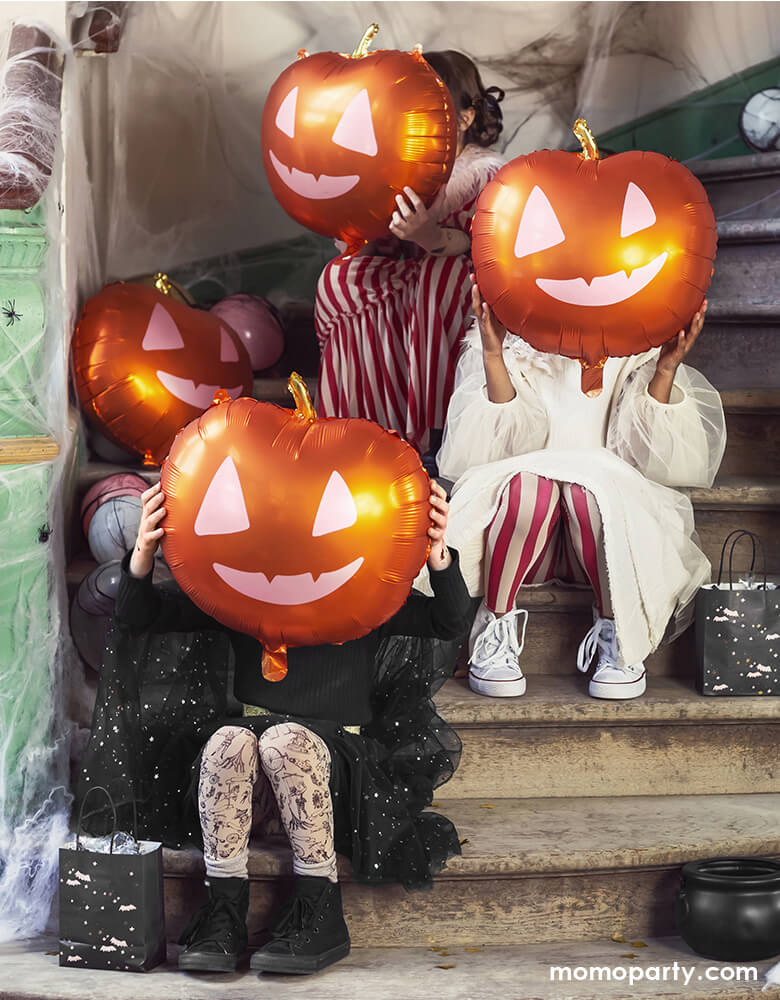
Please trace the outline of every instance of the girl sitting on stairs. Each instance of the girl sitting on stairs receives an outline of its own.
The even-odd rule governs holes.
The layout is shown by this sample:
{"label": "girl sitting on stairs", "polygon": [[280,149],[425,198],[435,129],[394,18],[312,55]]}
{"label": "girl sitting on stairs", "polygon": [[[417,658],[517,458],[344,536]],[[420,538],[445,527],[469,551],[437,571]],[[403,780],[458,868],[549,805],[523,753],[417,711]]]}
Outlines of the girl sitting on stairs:
{"label": "girl sitting on stairs", "polygon": [[336,868],[336,850],[350,859],[354,880],[378,884],[398,881],[408,888],[430,886],[431,878],[460,847],[456,829],[444,815],[423,811],[431,802],[434,788],[450,778],[461,754],[459,738],[436,713],[431,696],[451,672],[458,646],[468,630],[471,606],[456,556],[444,542],[449,507],[442,487],[432,483],[429,568],[434,598],[413,594],[385,626],[345,644],[290,648],[288,674],[281,682],[265,682],[260,669],[262,649],[256,639],[225,629],[180,593],[152,585],[154,556],[164,531],[165,503],[159,484],[143,494],[143,512],[135,549],[125,557],[115,608],[115,626],[108,640],[89,745],[82,766],[81,794],[91,784],[130,785],[137,801],[143,834],[173,847],[202,840],[209,900],[183,933],[179,967],[188,970],[233,971],[247,946],[248,844],[254,819],[266,835],[284,833],[293,851],[294,898],[277,913],[269,942],[252,956],[251,969],[288,973],[313,973],[345,956],[350,950]]}
{"label": "girl sitting on stairs", "polygon": [[627,358],[609,358],[604,365],[602,395],[591,399],[580,390],[581,367],[577,360],[537,352],[503,327],[483,299],[473,278],[473,305],[478,321],[467,336],[458,368],[438,462],[442,478],[453,481],[449,537],[459,549],[464,576],[472,594],[485,594],[471,631],[469,684],[476,693],[498,697],[523,695],[526,683],[520,664],[528,613],[516,607],[520,587],[562,581],[590,585],[595,595],[594,624],[580,644],[576,667],[586,673],[595,654],[599,657],[588,690],[593,697],[613,699],[635,698],[645,691],[644,659],[664,640],[676,637],[690,622],[695,591],[710,578],[710,563],[697,545],[691,502],[671,486],[711,486],[725,450],[725,425],[720,395],[702,375],[682,363],[703,328],[706,299],[688,327],[660,349]]}
{"label": "girl sitting on stairs", "polygon": [[429,210],[409,187],[398,197],[388,236],[369,245],[348,260],[336,257],[322,272],[317,291],[315,322],[322,353],[318,409],[322,416],[364,417],[396,430],[421,452],[430,443],[425,462],[430,471],[431,461],[439,446],[458,353],[470,310],[468,253],[470,245],[468,232],[479,193],[505,162],[491,148],[501,135],[503,91],[496,87],[485,88],[476,65],[463,53],[449,50],[423,53],[426,60],[448,88],[457,112],[457,154],[450,178]]}

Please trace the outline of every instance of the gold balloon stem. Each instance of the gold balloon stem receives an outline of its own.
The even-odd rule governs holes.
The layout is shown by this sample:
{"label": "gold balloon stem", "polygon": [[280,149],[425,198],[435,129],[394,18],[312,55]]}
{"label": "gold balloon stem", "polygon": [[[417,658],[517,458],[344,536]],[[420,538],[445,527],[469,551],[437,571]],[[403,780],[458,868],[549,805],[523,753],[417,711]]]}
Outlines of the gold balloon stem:
{"label": "gold balloon stem", "polygon": [[352,58],[356,59],[365,57],[368,53],[369,47],[372,41],[379,31],[379,25],[376,23],[372,23],[365,32],[360,42],[352,54]]}
{"label": "gold balloon stem", "polygon": [[232,398],[227,390],[221,388],[216,391],[212,400],[211,406],[219,405],[231,402]]}
{"label": "gold balloon stem", "polygon": [[304,48],[300,48],[297,53],[297,60],[301,60],[309,57],[309,51]]}
{"label": "gold balloon stem", "polygon": [[283,680],[287,673],[287,647],[283,645],[274,649],[270,649],[264,646],[262,658],[262,674],[264,679],[270,682],[277,682]]}
{"label": "gold balloon stem", "polygon": [[584,118],[580,118],[575,121],[572,131],[579,141],[582,147],[582,154],[586,160],[596,160],[600,159],[600,154],[594,137],[592,132]]}
{"label": "gold balloon stem", "polygon": [[581,359],[580,362],[582,370],[581,381],[581,391],[587,396],[591,398],[596,398],[601,395],[603,388],[603,369],[606,361],[606,357],[593,364]]}
{"label": "gold balloon stem", "polygon": [[313,422],[317,420],[317,414],[312,404],[309,392],[305,382],[297,372],[293,372],[290,377],[288,383],[288,390],[293,397],[296,406],[295,414],[298,418],[309,422]]}
{"label": "gold balloon stem", "polygon": [[191,295],[183,288],[177,285],[170,279],[168,275],[162,272],[157,272],[152,279],[153,286],[161,293],[167,296],[174,296],[178,294],[185,303],[191,306],[195,306],[195,302]]}
{"label": "gold balloon stem", "polygon": [[155,288],[163,294],[168,295],[170,294],[173,287],[167,275],[161,272],[157,272],[154,276],[153,280]]}

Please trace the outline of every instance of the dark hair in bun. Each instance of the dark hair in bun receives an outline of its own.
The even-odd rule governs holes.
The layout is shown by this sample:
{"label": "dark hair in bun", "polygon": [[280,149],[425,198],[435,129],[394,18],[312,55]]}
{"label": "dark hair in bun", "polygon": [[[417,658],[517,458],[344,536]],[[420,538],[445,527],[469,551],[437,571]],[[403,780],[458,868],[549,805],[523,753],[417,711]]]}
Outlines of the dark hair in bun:
{"label": "dark hair in bun", "polygon": [[485,88],[476,65],[465,54],[452,50],[423,52],[425,59],[446,85],[451,95],[457,111],[473,108],[475,113],[474,121],[464,135],[464,144],[473,143],[486,148],[496,142],[503,128],[500,103],[505,97],[504,91],[497,87]]}

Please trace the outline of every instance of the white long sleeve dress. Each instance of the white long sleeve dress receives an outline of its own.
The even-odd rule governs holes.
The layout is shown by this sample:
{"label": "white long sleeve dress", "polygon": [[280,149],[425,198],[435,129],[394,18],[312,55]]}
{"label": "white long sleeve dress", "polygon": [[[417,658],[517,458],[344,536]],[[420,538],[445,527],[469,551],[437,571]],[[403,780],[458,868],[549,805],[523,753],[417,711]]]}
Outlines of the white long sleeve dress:
{"label": "white long sleeve dress", "polygon": [[711,566],[697,544],[692,506],[687,496],[671,487],[710,486],[719,467],[727,440],[720,394],[695,369],[680,365],[669,404],[659,404],[648,392],[659,350],[625,358],[609,358],[604,366],[602,395],[587,398],[580,390],[581,369],[578,360],[538,353],[518,337],[507,335],[503,355],[517,396],[509,402],[497,405],[487,398],[479,332],[475,324],[468,334],[461,354],[438,462],[442,478],[454,481],[447,541],[460,551],[461,566],[472,596],[483,593],[484,535],[497,509],[501,492],[514,475],[523,470],[561,482],[579,483],[596,497],[603,523],[605,552],[620,653],[627,664],[642,661],[664,638],[679,634],[690,622],[693,598],[701,585],[710,579]]}

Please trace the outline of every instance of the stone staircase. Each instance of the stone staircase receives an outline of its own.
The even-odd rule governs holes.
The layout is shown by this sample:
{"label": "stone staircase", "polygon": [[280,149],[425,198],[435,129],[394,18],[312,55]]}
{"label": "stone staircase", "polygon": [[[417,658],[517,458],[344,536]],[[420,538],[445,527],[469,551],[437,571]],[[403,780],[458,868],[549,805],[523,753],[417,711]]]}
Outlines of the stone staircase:
{"label": "stone staircase", "polygon": [[[702,698],[694,691],[692,633],[650,657],[647,695],[629,703],[600,702],[587,696],[587,682],[575,669],[576,647],[590,624],[590,594],[572,589],[528,590],[520,600],[531,611],[524,660],[529,692],[520,699],[495,700],[473,696],[462,679],[450,679],[436,698],[440,713],[456,728],[463,743],[462,765],[434,804],[457,823],[463,852],[437,879],[432,893],[408,893],[397,887],[371,889],[352,883],[345,866],[342,872],[347,918],[357,951],[348,961],[383,972],[376,996],[428,996],[434,989],[449,997],[516,996],[522,970],[537,969],[521,996],[556,1000],[602,996],[688,996],[704,987],[660,986],[613,993],[605,987],[557,987],[544,980],[545,961],[577,965],[581,961],[641,966],[649,960],[697,962],[680,941],[656,941],[675,933],[673,901],[683,862],[716,854],[780,856],[780,698]],[[698,163],[694,168],[708,188],[719,222],[720,247],[705,331],[691,360],[722,391],[730,443],[715,487],[690,490],[703,549],[716,565],[723,539],[736,526],[756,531],[765,539],[770,573],[780,574],[780,199],[766,196],[780,187],[780,154]],[[249,858],[252,889],[250,932],[255,939],[290,883],[290,852],[278,845],[254,844]],[[202,857],[195,851],[165,852],[168,933],[173,940],[202,896]],[[334,997],[342,973],[335,971],[292,991],[306,997]],[[283,379],[257,379],[255,396],[290,406]],[[754,994],[755,987],[718,984],[697,995],[736,998]],[[83,471],[81,489],[118,468],[92,462]],[[394,947],[406,975],[393,988],[385,950]],[[479,953],[492,947],[497,958],[469,979]],[[89,567],[80,555],[70,567],[75,584]],[[748,551],[738,553],[736,569],[747,569]],[[235,983],[220,996],[244,995]],[[458,986],[448,968],[464,970]],[[737,211],[755,201],[755,213]]]}

